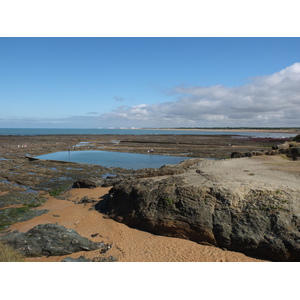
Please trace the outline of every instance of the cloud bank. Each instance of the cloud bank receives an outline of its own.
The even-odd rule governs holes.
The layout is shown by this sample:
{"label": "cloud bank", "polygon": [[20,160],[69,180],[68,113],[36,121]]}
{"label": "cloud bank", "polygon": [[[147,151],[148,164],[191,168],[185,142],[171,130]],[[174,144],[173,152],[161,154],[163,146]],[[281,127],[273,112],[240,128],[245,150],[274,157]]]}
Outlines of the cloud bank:
{"label": "cloud bank", "polygon": [[[68,128],[147,127],[271,127],[300,127],[300,63],[296,63],[280,71],[270,75],[251,78],[246,85],[234,87],[228,87],[220,85],[212,86],[178,86],[169,91],[168,97],[173,97],[171,101],[157,104],[141,104],[130,106],[123,105],[110,112],[101,114],[95,111],[90,111],[80,116],[70,116],[63,118],[29,118],[17,116],[0,119],[0,127],[49,127]],[[123,101],[127,98],[115,97],[115,101]]]}
{"label": "cloud bank", "polygon": [[202,86],[194,86],[190,87],[178,86],[171,91],[175,98],[173,101],[153,105],[141,104],[133,106],[121,106],[109,113],[103,114],[100,117],[102,123],[109,123],[110,126],[123,126],[158,127],[169,126],[171,127],[182,126],[216,127],[220,126],[224,127],[247,126],[255,127],[264,126],[300,126],[299,118],[300,114],[300,63],[296,63],[284,69],[271,75],[255,77],[250,79],[248,84],[236,87],[228,87],[220,85],[204,87]]}

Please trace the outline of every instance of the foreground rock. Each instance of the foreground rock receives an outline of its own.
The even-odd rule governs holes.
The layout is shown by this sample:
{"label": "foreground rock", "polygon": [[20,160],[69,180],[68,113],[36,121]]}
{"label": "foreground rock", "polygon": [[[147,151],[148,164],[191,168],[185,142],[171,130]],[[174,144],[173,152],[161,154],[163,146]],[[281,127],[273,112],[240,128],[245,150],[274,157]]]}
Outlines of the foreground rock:
{"label": "foreground rock", "polygon": [[98,178],[87,178],[85,179],[81,179],[77,181],[73,184],[73,188],[93,188],[101,186],[103,184],[103,180],[102,180]]}
{"label": "foreground rock", "polygon": [[68,257],[64,258],[61,262],[114,262],[118,261],[118,259],[112,256],[107,257],[109,258],[104,258],[96,257],[91,260],[84,257],[85,256],[81,256],[78,258],[74,258]]}
{"label": "foreground rock", "polygon": [[130,179],[120,182],[116,182],[110,192],[110,197],[99,203],[97,208],[106,213],[112,218],[127,225],[157,234],[188,239],[201,243],[205,243],[240,252],[259,258],[276,261],[300,261],[300,199],[299,178],[291,174],[272,170],[266,157],[256,157],[205,163],[199,162],[190,167],[183,173],[177,175]]}
{"label": "foreground rock", "polygon": [[73,229],[68,229],[63,226],[52,224],[42,224],[36,226],[25,233],[17,232],[12,232],[0,237],[0,240],[4,243],[10,246],[24,255],[28,257],[47,256],[57,256],[69,254],[80,251],[90,251],[104,248],[107,249],[107,245],[100,243],[95,243],[81,236]]}

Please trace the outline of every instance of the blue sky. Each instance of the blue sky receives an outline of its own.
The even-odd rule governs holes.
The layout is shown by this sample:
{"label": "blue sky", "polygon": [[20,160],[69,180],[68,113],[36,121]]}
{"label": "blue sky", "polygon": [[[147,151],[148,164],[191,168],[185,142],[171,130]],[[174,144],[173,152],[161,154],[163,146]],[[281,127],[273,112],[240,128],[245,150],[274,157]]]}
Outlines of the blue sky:
{"label": "blue sky", "polygon": [[0,127],[56,127],[61,128],[156,127],[199,126],[203,127],[230,126],[299,126],[300,102],[300,38],[138,38],[9,38],[1,37],[0,42]]}

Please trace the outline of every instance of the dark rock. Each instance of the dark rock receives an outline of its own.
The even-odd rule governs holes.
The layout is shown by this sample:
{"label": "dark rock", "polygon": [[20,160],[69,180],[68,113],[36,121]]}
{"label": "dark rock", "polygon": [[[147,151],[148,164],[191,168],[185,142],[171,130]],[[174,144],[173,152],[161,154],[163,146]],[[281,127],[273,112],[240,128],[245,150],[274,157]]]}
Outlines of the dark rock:
{"label": "dark rock", "polygon": [[123,181],[117,184],[111,189],[109,197],[99,203],[96,208],[116,220],[132,227],[141,229],[156,234],[187,239],[200,243],[215,245],[233,251],[238,251],[259,258],[276,261],[300,261],[300,222],[296,213],[291,212],[288,203],[291,196],[289,193],[280,193],[274,191],[250,190],[238,201],[234,201],[239,197],[233,190],[220,187],[197,187],[188,185],[179,177],[170,176],[159,180],[145,179]]}
{"label": "dark rock", "polygon": [[90,262],[92,261],[88,259],[83,256],[78,257],[80,258],[76,258],[68,257],[64,258],[61,262]]}
{"label": "dark rock", "polygon": [[73,188],[93,188],[102,186],[103,182],[103,180],[98,178],[95,178],[91,177],[93,178],[88,178],[80,180],[78,180],[73,184]]}
{"label": "dark rock", "polygon": [[77,204],[88,203],[93,203],[98,201],[96,200],[91,199],[86,196],[85,196],[78,202],[77,203]]}
{"label": "dark rock", "polygon": [[101,236],[100,235],[99,233],[94,233],[96,234],[91,234],[91,237]]}
{"label": "dark rock", "polygon": [[119,175],[121,176],[117,176],[112,178],[105,178],[102,185],[100,186],[104,187],[108,187],[113,186],[113,184],[122,180],[123,178],[124,180],[124,176],[123,175]]}
{"label": "dark rock", "polygon": [[232,152],[231,154],[231,158],[238,158],[247,157],[251,157],[253,156],[252,152],[243,152],[245,153],[239,152]]}
{"label": "dark rock", "polygon": [[231,154],[231,158],[240,158],[245,157],[244,153],[238,152],[232,152]]}
{"label": "dark rock", "polygon": [[103,253],[105,253],[113,246],[109,244],[100,243],[101,247],[100,251],[101,255]]}
{"label": "dark rock", "polygon": [[296,159],[297,161],[300,156],[300,147],[290,147],[290,148],[286,150],[286,155],[291,158],[295,161]]}
{"label": "dark rock", "polygon": [[278,152],[279,150],[279,154],[286,154],[286,150],[284,149],[279,149]]}
{"label": "dark rock", "polygon": [[292,138],[292,140],[299,143],[300,141],[300,134],[296,135],[296,136]]}
{"label": "dark rock", "polygon": [[17,232],[9,233],[0,237],[0,239],[3,243],[7,244],[24,255],[29,257],[44,256],[51,256],[64,255],[80,251],[89,251],[99,249],[105,251],[111,245],[106,245],[102,243],[95,243],[80,235],[73,229],[68,229],[63,226],[52,224],[42,224],[36,226],[25,233]]}
{"label": "dark rock", "polygon": [[93,258],[92,262],[116,262],[119,260],[113,256],[110,256],[106,258],[105,257],[101,258],[97,257]]}
{"label": "dark rock", "polygon": [[60,262],[114,262],[118,261],[118,259],[112,256],[107,257],[109,258],[104,258],[96,257],[91,260],[84,257],[85,256],[80,256],[79,258],[75,258],[67,257]]}
{"label": "dark rock", "polygon": [[263,155],[263,152],[261,151],[252,151],[251,154],[253,156],[259,156]]}

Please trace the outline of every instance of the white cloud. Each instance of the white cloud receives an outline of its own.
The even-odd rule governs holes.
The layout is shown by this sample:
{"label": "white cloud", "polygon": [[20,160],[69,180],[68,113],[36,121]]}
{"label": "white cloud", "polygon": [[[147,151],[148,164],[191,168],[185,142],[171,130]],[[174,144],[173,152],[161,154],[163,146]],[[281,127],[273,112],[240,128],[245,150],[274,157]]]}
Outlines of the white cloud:
{"label": "white cloud", "polygon": [[150,105],[145,103],[132,106],[121,106],[111,112],[102,114],[91,111],[81,116],[67,116],[63,118],[34,118],[8,117],[0,120],[0,125],[7,127],[65,127],[84,128],[107,127],[174,127],[178,126],[211,127],[229,127],[249,126],[253,127],[274,126],[292,126],[299,127],[300,105],[300,63],[296,63],[271,75],[261,76],[250,78],[249,83],[242,86],[228,87],[220,85],[203,87],[204,86],[193,86],[189,87],[179,86],[173,88],[169,93],[169,97],[173,97],[173,101]]}
{"label": "white cloud", "polygon": [[122,106],[110,113],[101,115],[102,120],[130,126],[149,126],[153,127],[164,126],[270,126],[299,126],[300,104],[300,63],[296,63],[284,69],[271,75],[262,76],[251,78],[248,84],[236,87],[227,87],[219,85],[206,87],[198,86],[188,87],[178,86],[173,89],[171,94],[175,96],[174,101],[153,105],[142,104],[129,107],[127,106]]}

